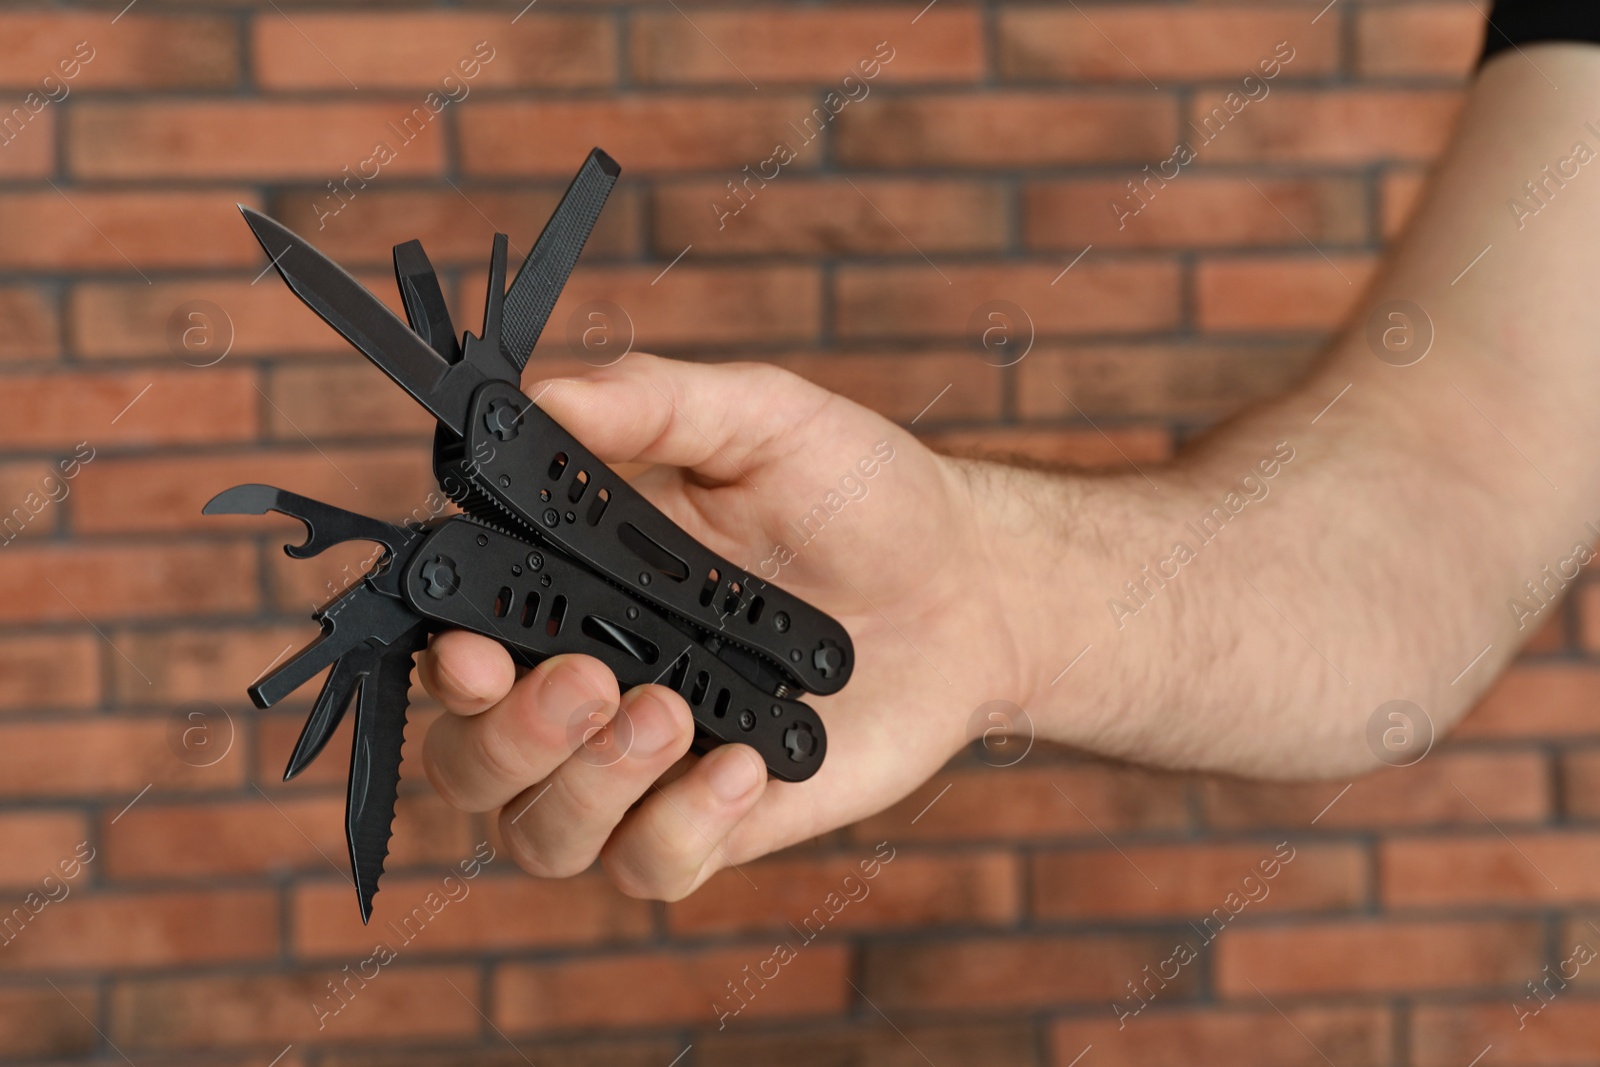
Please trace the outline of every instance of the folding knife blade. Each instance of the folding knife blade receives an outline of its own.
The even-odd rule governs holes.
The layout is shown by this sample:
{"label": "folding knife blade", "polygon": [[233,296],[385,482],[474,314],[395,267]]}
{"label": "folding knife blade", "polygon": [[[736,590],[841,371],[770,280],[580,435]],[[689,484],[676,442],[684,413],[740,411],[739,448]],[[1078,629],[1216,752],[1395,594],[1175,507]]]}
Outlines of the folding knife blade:
{"label": "folding knife blade", "polygon": [[620,165],[597,146],[591,151],[544,228],[506,294],[500,343],[503,354],[520,371],[524,368],[606,202],[620,174]]}
{"label": "folding knife blade", "polygon": [[368,922],[388,851],[398,791],[410,677],[415,655],[427,642],[428,627],[421,622],[386,646],[371,672],[363,676],[358,693],[347,797],[346,828],[352,867],[363,923]]}
{"label": "folding knife blade", "polygon": [[339,725],[364,679],[376,666],[382,650],[369,642],[364,642],[335,659],[314,706],[306,721],[285,769],[283,780],[290,781],[315,760]]}
{"label": "folding knife blade", "polygon": [[238,206],[281,277],[301,300],[441,422],[458,433],[463,433],[472,392],[486,380],[476,366],[463,362],[452,365],[389,310],[387,306],[336,263],[288,228],[251,208]]}

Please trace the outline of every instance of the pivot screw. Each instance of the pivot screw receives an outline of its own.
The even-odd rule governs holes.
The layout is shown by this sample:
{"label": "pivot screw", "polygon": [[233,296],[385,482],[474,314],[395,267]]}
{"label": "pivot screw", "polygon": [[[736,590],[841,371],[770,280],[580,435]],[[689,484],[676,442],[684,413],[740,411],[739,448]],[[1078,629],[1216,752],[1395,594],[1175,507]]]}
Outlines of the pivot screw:
{"label": "pivot screw", "polygon": [[485,414],[486,427],[503,441],[508,441],[517,436],[523,410],[512,401],[501,398],[497,398],[489,404]]}
{"label": "pivot screw", "polygon": [[756,716],[754,712],[748,709],[741,711],[738,720],[739,725],[742,730],[748,731],[753,730],[756,724]]}
{"label": "pivot screw", "polygon": [[459,589],[460,582],[454,561],[446,556],[438,555],[424,564],[420,571],[420,576],[430,597],[441,600],[454,593]]}
{"label": "pivot screw", "polygon": [[784,612],[779,611],[775,616],[773,621],[775,629],[780,633],[788,632],[790,625],[790,620],[788,615]]}
{"label": "pivot screw", "polygon": [[817,748],[817,739],[809,723],[802,721],[794,724],[784,734],[783,743],[791,761],[802,762],[814,755]]}
{"label": "pivot screw", "polygon": [[825,678],[830,679],[838,675],[844,666],[844,653],[833,640],[829,639],[822,641],[813,654],[813,664],[816,670]]}

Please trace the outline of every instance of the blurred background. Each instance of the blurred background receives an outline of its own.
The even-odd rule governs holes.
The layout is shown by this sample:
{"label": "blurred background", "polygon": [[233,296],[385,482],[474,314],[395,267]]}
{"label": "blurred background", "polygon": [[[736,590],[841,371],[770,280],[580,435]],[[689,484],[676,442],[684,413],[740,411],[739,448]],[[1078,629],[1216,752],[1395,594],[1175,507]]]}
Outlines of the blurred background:
{"label": "blurred background", "polygon": [[[279,780],[314,688],[267,714],[249,708],[245,686],[315,633],[308,614],[362,551],[294,563],[280,552],[290,524],[200,517],[203,501],[236,482],[267,481],[366,513],[401,518],[428,498],[430,422],[285,291],[235,210],[239,202],[282,218],[393,301],[390,245],[419,236],[445,276],[458,327],[475,326],[492,232],[524,254],[590,146],[608,149],[624,174],[528,373],[566,373],[633,347],[693,359],[757,358],[784,364],[950,446],[1104,468],[1159,460],[1218,418],[1296,379],[1355,301],[1448,135],[1483,28],[1474,0],[977,4],[581,2],[410,4],[120,0],[0,11],[0,1058],[6,1062],[441,1067],[457,1064],[658,1067],[759,1064],[1450,1067],[1597,1063],[1600,1003],[1577,946],[1600,946],[1600,590],[1587,586],[1548,616],[1526,655],[1448,743],[1414,743],[1399,767],[1362,780],[1289,787],[1140,772],[1020,740],[976,746],[893,811],[718,878],[676,905],[626,900],[597,875],[539,883],[496,857],[445,907],[429,905],[491,831],[439,803],[409,757],[392,858],[372,927],[362,928],[343,870],[344,733],[300,781]],[[1187,142],[1208,140],[1175,179],[1128,189]],[[844,887],[863,859],[887,856],[864,896]],[[779,941],[799,944],[775,978],[769,961]],[[410,752],[434,712],[416,707]]]}

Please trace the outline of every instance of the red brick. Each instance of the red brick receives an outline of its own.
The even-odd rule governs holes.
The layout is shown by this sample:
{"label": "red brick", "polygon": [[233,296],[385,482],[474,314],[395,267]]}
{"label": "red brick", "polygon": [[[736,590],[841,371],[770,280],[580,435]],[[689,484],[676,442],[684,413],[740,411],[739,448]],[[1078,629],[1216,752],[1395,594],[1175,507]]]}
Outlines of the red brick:
{"label": "red brick", "polygon": [[1356,14],[1356,64],[1360,74],[1381,77],[1438,76],[1458,78],[1466,76],[1477,59],[1485,35],[1484,14],[1471,1],[1454,0],[1357,9]]}
{"label": "red brick", "polygon": [[[750,255],[851,253],[909,255],[918,253],[1000,251],[1006,240],[1009,210],[1001,187],[970,181],[879,179],[833,180],[798,178],[762,182],[753,171],[746,186],[744,173],[723,179],[675,184],[657,188],[650,205],[655,231],[652,243],[657,254],[670,258],[692,242],[698,255]],[[735,181],[737,193],[726,182]]]}
{"label": "red brick", "polygon": [[1167,157],[1174,150],[1177,115],[1173,100],[1156,94],[1075,96],[1052,93],[1007,92],[976,95],[934,94],[871,98],[843,110],[834,120],[837,158],[846,165],[869,167],[1015,167],[1110,163],[1138,163]]}
{"label": "red brick", "polygon": [[37,811],[0,814],[0,853],[6,856],[6,866],[0,873],[0,885],[36,889],[47,874],[60,878],[59,862],[75,858],[79,844],[88,841],[87,825],[83,817],[77,813]]}
{"label": "red brick", "polygon": [[444,141],[438,119],[432,120],[409,140],[395,130],[421,103],[407,100],[376,104],[263,102],[242,100],[145,103],[85,103],[73,115],[67,138],[68,167],[75,176],[94,179],[229,178],[257,181],[291,178],[333,181],[347,165],[355,174],[380,143],[389,145],[393,158],[382,164],[376,181],[440,173],[444,158]]}
{"label": "red brick", "polygon": [[1400,235],[1413,215],[1425,191],[1428,177],[1427,172],[1417,169],[1407,169],[1389,172],[1383,175],[1379,189],[1382,216],[1383,238],[1387,241],[1392,241]]}
{"label": "red brick", "polygon": [[290,872],[326,872],[330,865],[342,872],[346,861],[343,831],[344,798],[331,795],[314,798],[290,798],[195,805],[171,805],[145,799],[110,824],[111,811],[102,829],[104,876],[114,879],[186,879],[246,874],[281,875]]}
{"label": "red brick", "polygon": [[[1550,1004],[1549,1008],[1519,1027],[1519,1017],[1512,1007],[1526,991],[1520,988],[1510,995],[1479,1003],[1419,1006],[1414,1011],[1410,1030],[1415,1067],[1448,1067],[1466,1063],[1492,1045],[1495,1050],[1485,1059],[1500,1067],[1548,1067],[1582,1063],[1594,1054],[1594,1034],[1600,1030],[1600,1002],[1567,993]],[[1537,965],[1521,980],[1533,980],[1542,974]]]}
{"label": "red brick", "polygon": [[913,356],[903,352],[851,349],[773,354],[765,359],[896,421],[907,422],[920,416],[919,427],[955,420],[995,419],[1001,410],[1001,372],[964,351],[919,348]]}
{"label": "red brick", "polygon": [[[62,493],[59,461],[40,460],[0,464],[0,548],[18,538],[37,538],[50,535],[56,531],[62,508],[51,506],[60,502],[51,495]],[[71,487],[67,484],[66,491],[69,495]]]}
{"label": "red brick", "polygon": [[[105,848],[104,875],[117,879],[199,879],[251,874],[262,875],[343,873],[347,867],[343,784],[348,768],[348,727],[331,742],[322,759],[337,767],[340,789],[313,796],[292,796],[274,787],[266,797],[252,791],[248,801],[172,805],[144,800],[101,830]],[[403,768],[406,785],[398,798],[387,869],[401,877],[409,866],[449,864],[472,853],[470,818],[445,805],[431,790],[410,789],[421,777],[421,766],[414,763]],[[348,920],[349,884],[341,880],[339,919]],[[279,776],[288,752],[273,752],[276,762],[273,780]],[[411,744],[421,735],[408,724]]]}
{"label": "red brick", "polygon": [[113,988],[110,1001],[111,1039],[126,1049],[199,1048],[249,1044],[275,1045],[280,1042],[431,1039],[475,1037],[483,1024],[475,999],[479,981],[474,966],[416,967],[399,960],[380,969],[377,976],[359,988],[350,980],[352,990],[338,1012],[320,1020],[314,1005],[339,1006],[326,984],[344,976],[341,971],[325,968],[283,974],[164,977],[122,981]]}
{"label": "red brick", "polygon": [[1039,1067],[1036,1036],[1028,1024],[1017,1022],[918,1025],[913,1023],[891,1025],[875,1018],[867,1025],[843,1029],[833,1026],[739,1034],[731,1022],[727,1030],[698,1032],[694,1042],[696,1067],[744,1067],[750,1063],[770,1067],[811,1067],[816,1064],[843,1065],[865,1064],[905,1067],[932,1062],[941,1067]]}
{"label": "red brick", "polygon": [[[75,345],[79,353],[90,358],[175,357],[181,353],[192,363],[212,359],[208,351],[203,360],[183,349],[181,330],[196,319],[185,317],[195,303],[204,301],[222,309],[223,318],[210,324],[219,346],[231,341],[226,357],[237,361],[253,357],[351,352],[347,343],[293,295],[284,284],[264,277],[261,282],[202,280],[154,284],[82,284],[75,287],[68,301]],[[399,314],[399,300],[392,272],[382,275],[356,273],[357,278]],[[202,314],[217,318],[214,310]]]}
{"label": "red brick", "polygon": [[170,966],[180,964],[240,962],[274,956],[278,943],[276,895],[267,890],[236,890],[211,888],[201,891],[171,891],[135,894],[91,895],[84,891],[81,872],[68,896],[50,904],[27,921],[0,952],[0,969],[14,971]]}
{"label": "red brick", "polygon": [[[1346,910],[1362,906],[1366,897],[1367,863],[1362,850],[1354,846],[1293,846],[1293,853],[1265,841],[1251,845],[1149,846],[1044,852],[1034,857],[1030,896],[1035,914],[1046,919],[1140,918],[1150,916],[1208,916],[1218,909],[1229,919],[1234,909],[1224,902],[1231,894],[1253,916],[1267,913]],[[1261,863],[1270,861],[1275,877],[1266,878]],[[1292,856],[1288,863],[1281,862],[1280,855]]]}
{"label": "red brick", "polygon": [[1310,26],[1301,12],[1236,6],[1185,8],[1127,3],[1092,6],[1088,9],[1014,8],[1002,11],[999,27],[999,64],[1002,75],[1015,80],[1058,80],[1103,82],[1225,79],[1236,83],[1251,74],[1261,81],[1263,61],[1272,60],[1279,42],[1292,42],[1293,58],[1281,66],[1275,77],[1298,78],[1331,73],[1337,68],[1339,47],[1338,19],[1327,19]]}
{"label": "red brick", "polygon": [[[705,266],[681,262],[662,273],[668,262],[644,268],[594,268],[573,276],[551,314],[541,349],[547,358],[568,354],[568,325],[580,308],[592,301],[608,301],[624,309],[635,327],[635,350],[651,351],[707,345],[779,344],[812,339],[818,334],[821,311],[820,277],[810,268],[782,266]],[[468,285],[474,302],[466,304],[466,322],[479,321],[483,285]]]}
{"label": "red brick", "polygon": [[1573,833],[1501,836],[1485,824],[1483,836],[1435,840],[1393,839],[1384,842],[1380,850],[1381,891],[1385,905],[1394,908],[1457,908],[1484,905],[1497,907],[1570,904],[1600,900],[1600,835]]}
{"label": "red brick", "polygon": [[1591,653],[1600,652],[1600,583],[1589,583],[1582,586],[1572,595],[1578,620],[1580,644],[1584,651]]}
{"label": "red brick", "polygon": [[[1021,881],[1015,855],[993,851],[934,856],[896,850],[890,863],[877,866],[874,878],[864,878],[860,862],[875,858],[872,849],[864,848],[837,856],[772,860],[718,873],[692,895],[667,907],[667,923],[673,934],[732,933],[771,929],[786,932],[790,925],[811,933],[960,923],[971,926],[1009,924],[1018,916]],[[838,912],[826,902],[831,893]]]}
{"label": "red brick", "polygon": [[1593,711],[1600,702],[1600,669],[1576,664],[1513,664],[1456,730],[1459,738],[1492,738],[1590,736],[1600,732],[1600,723]]}
{"label": "red brick", "polygon": [[[55,447],[69,450],[86,441],[96,452],[119,445],[246,440],[255,437],[258,399],[252,370],[211,368],[203,372],[191,369],[80,374],[21,374],[8,377],[0,405],[0,446]],[[92,469],[93,461],[82,466],[82,475]]]}
{"label": "red brick", "polygon": [[0,709],[64,708],[81,709],[94,706],[100,699],[100,643],[96,636],[87,633],[37,636],[13,635],[0,642]]}
{"label": "red brick", "polygon": [[[684,1024],[708,1026],[718,1021],[715,1005],[723,1002],[730,1010],[740,1003],[726,987],[736,980],[746,980],[742,969],[749,966],[751,975],[776,952],[774,945],[759,941],[749,945],[694,952],[659,952],[574,959],[558,962],[505,963],[497,970],[492,1015],[497,1025],[512,1033],[600,1027],[608,1028]],[[847,979],[848,951],[837,946],[800,943],[765,989],[755,986],[760,977],[748,979],[754,992],[739,1015],[741,1021],[837,1014],[843,1010],[850,996]]]}
{"label": "red brick", "polygon": [[1237,344],[1185,343],[1060,346],[1040,344],[1017,367],[1017,406],[1020,417],[1032,419],[1081,419],[1083,415],[1211,420],[1233,413],[1243,404],[1276,395],[1301,380],[1317,355],[1314,347],[1244,347]]}
{"label": "red brick", "polygon": [[1225,125],[1214,119],[1208,131],[1203,122],[1216,108],[1226,115],[1225,91],[1202,92],[1191,101],[1184,129],[1202,164],[1231,162],[1316,163],[1339,165],[1358,165],[1391,160],[1429,162],[1442,150],[1460,107],[1461,95],[1455,92],[1358,90],[1317,93],[1282,89],[1265,99],[1250,103]]}
{"label": "red brick", "polygon": [[1215,942],[1216,989],[1225,996],[1258,1001],[1261,993],[1269,995],[1364,994],[1437,992],[1499,986],[1510,987],[1538,971],[1543,958],[1541,930],[1535,922],[1399,921],[1391,920],[1232,929]]}
{"label": "red brick", "polygon": [[[920,5],[890,7],[807,9],[762,8],[748,11],[699,10],[691,20],[678,11],[643,12],[634,18],[630,30],[630,64],[634,80],[641,84],[725,84],[741,89],[754,84],[817,83],[842,95],[860,96],[859,82],[870,92],[877,84],[976,81],[984,72],[983,33],[977,8],[926,11],[912,24]],[[856,82],[840,85],[848,74]],[[878,56],[876,72],[868,63]]]}
{"label": "red brick", "polygon": [[[1146,964],[1153,968],[1170,957],[1182,935],[1153,934],[1082,937],[1035,934],[1022,938],[990,938],[870,944],[863,952],[860,983],[862,992],[892,1018],[896,1009],[925,1012],[1055,1008],[1065,1003],[1088,1002],[1105,1011],[1105,1003],[1126,995],[1123,983],[1139,978]],[[1196,989],[1196,967],[1183,968],[1159,995],[1170,1003],[1191,997]]]}
{"label": "red brick", "polygon": [[1340,254],[1330,260],[1314,254],[1291,258],[1210,260],[1199,265],[1196,277],[1198,325],[1204,330],[1220,332],[1327,330],[1337,326],[1353,311],[1377,265],[1371,258]]}
{"label": "red brick", "polygon": [[92,619],[173,617],[180,614],[254,610],[259,598],[251,578],[256,556],[247,544],[203,542],[99,547],[12,547],[0,554],[0,586],[10,593],[0,600],[0,621],[61,622],[80,623],[85,616]]}
{"label": "red brick", "polygon": [[87,1055],[98,1046],[99,1038],[95,1033],[91,1019],[95,1011],[97,993],[92,986],[56,981],[59,991],[45,986],[34,988],[0,988],[0,1044],[10,1055],[53,1057],[73,1055]]}
{"label": "red brick", "polygon": [[[419,509],[418,518],[429,518],[429,494],[439,492],[432,475],[429,450],[419,447],[308,447],[300,438],[293,450],[248,455],[107,459],[91,463],[80,476],[74,521],[80,532],[178,531],[231,532],[254,531],[295,545],[304,541],[304,525],[278,515],[270,518],[203,516],[204,503],[223,490],[242,483],[267,483],[379,518],[400,519]],[[377,370],[368,370],[375,391],[400,393]]]}
{"label": "red brick", "polygon": [[[297,649],[318,632],[309,619],[297,625],[242,629],[211,626],[197,629],[111,631],[110,636],[129,659],[113,654],[112,683],[118,706],[152,705],[168,709],[192,702],[213,702],[230,707],[236,732],[245,729],[244,719],[255,714],[242,708],[244,690],[292,643]],[[234,580],[251,583],[251,576],[241,575]],[[218,719],[218,730],[226,731],[226,726]]]}
{"label": "red brick", "polygon": [[1569,636],[1568,616],[1575,613],[1564,606],[1547,615],[1531,636],[1527,636],[1521,651],[1525,654],[1542,654],[1563,652],[1574,645]]}
{"label": "red brick", "polygon": [[314,439],[406,435],[431,439],[436,418],[361,356],[353,353],[346,359],[280,368],[272,373],[267,390],[272,405],[267,417],[269,434],[287,441],[303,441],[306,436]]}
{"label": "red brick", "polygon": [[1183,783],[1179,777],[1127,769],[1095,766],[1034,768],[1019,766],[996,770],[970,770],[939,774],[900,803],[851,827],[851,839],[869,845],[882,841],[1022,840],[1090,837],[1101,840],[1095,826],[1108,833],[1181,828],[1187,823]]}
{"label": "red brick", "polygon": [[18,286],[0,286],[0,362],[55,358],[58,352],[60,333],[59,317],[53,301],[37,288]]}
{"label": "red brick", "polygon": [[1354,780],[1346,792],[1343,783],[1256,783],[1228,778],[1210,778],[1201,783],[1201,796],[1207,825],[1228,829],[1271,826],[1305,830],[1316,818],[1316,829],[1330,831],[1377,827],[1446,825],[1484,826],[1484,815],[1501,824],[1538,823],[1550,816],[1550,777],[1544,756],[1534,752],[1436,751],[1410,767],[1388,769]]}
{"label": "red brick", "polygon": [[[169,746],[168,725],[164,719],[141,718],[137,719],[83,719],[67,722],[9,724],[0,728],[0,793],[7,798],[100,797],[115,813],[131,802],[149,785],[153,793],[214,789],[242,782],[242,761],[228,759],[208,767],[194,767],[180,761]],[[72,759],[61,758],[62,753],[71,753]]]}
{"label": "red brick", "polygon": [[321,13],[297,12],[292,20],[260,17],[253,25],[253,71],[259,85],[270,90],[330,89],[345,93],[352,81],[363,91],[407,88],[434,91],[453,104],[466,102],[478,90],[536,87],[601,86],[615,80],[614,32],[608,19],[599,15],[547,15],[527,13],[514,22],[500,13],[431,12]]}
{"label": "red brick", "polygon": [[[370,926],[352,923],[353,893],[346,882],[324,882],[297,887],[291,904],[295,954],[303,958],[326,957],[361,958],[380,941],[407,958],[437,953],[494,952],[644,939],[652,932],[649,904],[623,896],[599,873],[561,880],[534,880],[515,871],[495,872],[492,868],[513,862],[501,851],[476,879],[462,880],[454,859],[440,862],[436,871],[409,876],[386,874],[376,898]],[[473,856],[471,845],[455,859]],[[443,879],[447,873],[456,879],[447,886]]]}
{"label": "red brick", "polygon": [[0,195],[0,267],[22,271],[107,270],[121,273],[179,267],[249,266],[260,256],[259,246],[241,220],[235,203],[251,204],[255,197],[241,189],[207,194],[152,192],[100,192],[75,189]]}
{"label": "red brick", "polygon": [[1085,245],[1107,248],[1206,248],[1244,245],[1305,247],[1307,238],[1320,244],[1353,244],[1366,240],[1367,208],[1363,187],[1352,179],[1240,178],[1184,173],[1164,184],[1137,171],[1130,177],[1138,191],[1130,191],[1127,179],[1100,179],[1032,185],[1025,190],[1023,205],[1029,247],[1081,251]]}
{"label": "red brick", "polygon": [[[1035,335],[1163,330],[1176,326],[1179,315],[1179,275],[1175,264],[1143,259],[1081,262],[1055,286],[1051,280],[1060,276],[1061,266],[1046,262],[984,266],[843,266],[836,273],[837,324],[840,335],[853,338],[916,337],[968,338],[974,314],[990,300],[1004,300],[1022,308],[1032,320]],[[976,357],[981,348],[975,335],[969,339]],[[1018,326],[1017,344],[1024,338]]]}
{"label": "red brick", "polygon": [[22,106],[20,100],[12,100],[8,110],[0,111],[0,178],[34,178],[47,176],[56,173],[56,134],[60,110],[58,106],[50,105],[23,121],[18,116],[31,114]]}
{"label": "red brick", "polygon": [[936,451],[953,455],[983,458],[999,462],[1026,461],[1070,468],[1126,468],[1129,463],[1156,462],[1172,457],[1173,446],[1170,434],[1163,428],[1122,428],[1108,430],[1047,428],[945,431],[923,435],[923,442]]}
{"label": "red brick", "polygon": [[808,169],[817,166],[820,155],[815,146],[804,148],[786,124],[803,119],[814,105],[808,97],[795,95],[769,97],[753,101],[707,97],[626,97],[610,100],[578,100],[527,102],[485,102],[463,110],[459,117],[462,168],[470,175],[540,175],[569,178],[593,146],[602,144],[629,174],[727,167],[731,178],[740,167],[770,159],[776,143],[788,138],[799,156],[784,169]]}
{"label": "red brick", "polygon": [[1560,779],[1563,787],[1562,808],[1572,817],[1583,819],[1600,818],[1600,750],[1584,749],[1563,753]]}
{"label": "red brick", "polygon": [[[8,67],[0,76],[0,85],[8,89],[35,89],[47,74],[66,85],[70,94],[86,90],[129,89],[224,88],[234,85],[239,70],[236,22],[226,17],[200,16],[164,17],[133,11],[117,19],[115,31],[108,29],[107,19],[98,13],[47,12],[37,11],[0,14],[0,39],[7,41]],[[76,75],[64,79],[79,43],[86,42],[93,51],[88,62],[78,62]]]}
{"label": "red brick", "polygon": [[[313,242],[316,247],[348,269],[362,264],[387,271],[391,269],[393,244],[419,239],[436,269],[453,265],[480,268],[487,262],[494,232],[508,233],[513,271],[521,256],[525,256],[558,203],[565,186],[551,183],[544,187],[507,189],[458,183],[455,189],[385,189],[372,186],[331,215],[317,188],[286,192],[273,199],[272,216]],[[584,266],[595,259],[631,256],[640,245],[639,198],[634,189],[618,188],[613,190],[584,250]],[[371,284],[382,296],[395,289],[392,275],[375,275]],[[464,319],[457,322],[458,329],[479,327]]]}
{"label": "red brick", "polygon": [[1257,1010],[1215,1009],[1141,1013],[1119,1025],[1117,1020],[1094,1018],[1056,1021],[1051,1032],[1055,1067],[1064,1067],[1089,1044],[1093,1046],[1098,1067],[1145,1067],[1153,1063],[1227,1064],[1231,1067],[1322,1067],[1330,1060],[1342,1067],[1390,1067],[1394,1025],[1386,1009],[1379,1007],[1291,1007],[1282,1015],[1264,1006]]}

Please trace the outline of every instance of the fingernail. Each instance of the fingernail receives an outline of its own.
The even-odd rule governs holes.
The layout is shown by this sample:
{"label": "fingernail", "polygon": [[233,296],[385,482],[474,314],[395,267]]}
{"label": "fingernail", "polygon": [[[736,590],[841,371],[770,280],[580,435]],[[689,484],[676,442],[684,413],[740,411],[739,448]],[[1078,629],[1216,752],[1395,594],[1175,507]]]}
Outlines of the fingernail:
{"label": "fingernail", "polygon": [[636,756],[646,758],[659,754],[678,738],[679,731],[669,711],[656,699],[646,696],[630,699],[625,695],[620,716],[626,715],[632,727],[632,742],[631,753]]}
{"label": "fingernail", "polygon": [[710,787],[718,798],[727,802],[739,800],[753,790],[759,782],[763,771],[745,750],[729,748],[708,756],[712,763],[708,776]]}

